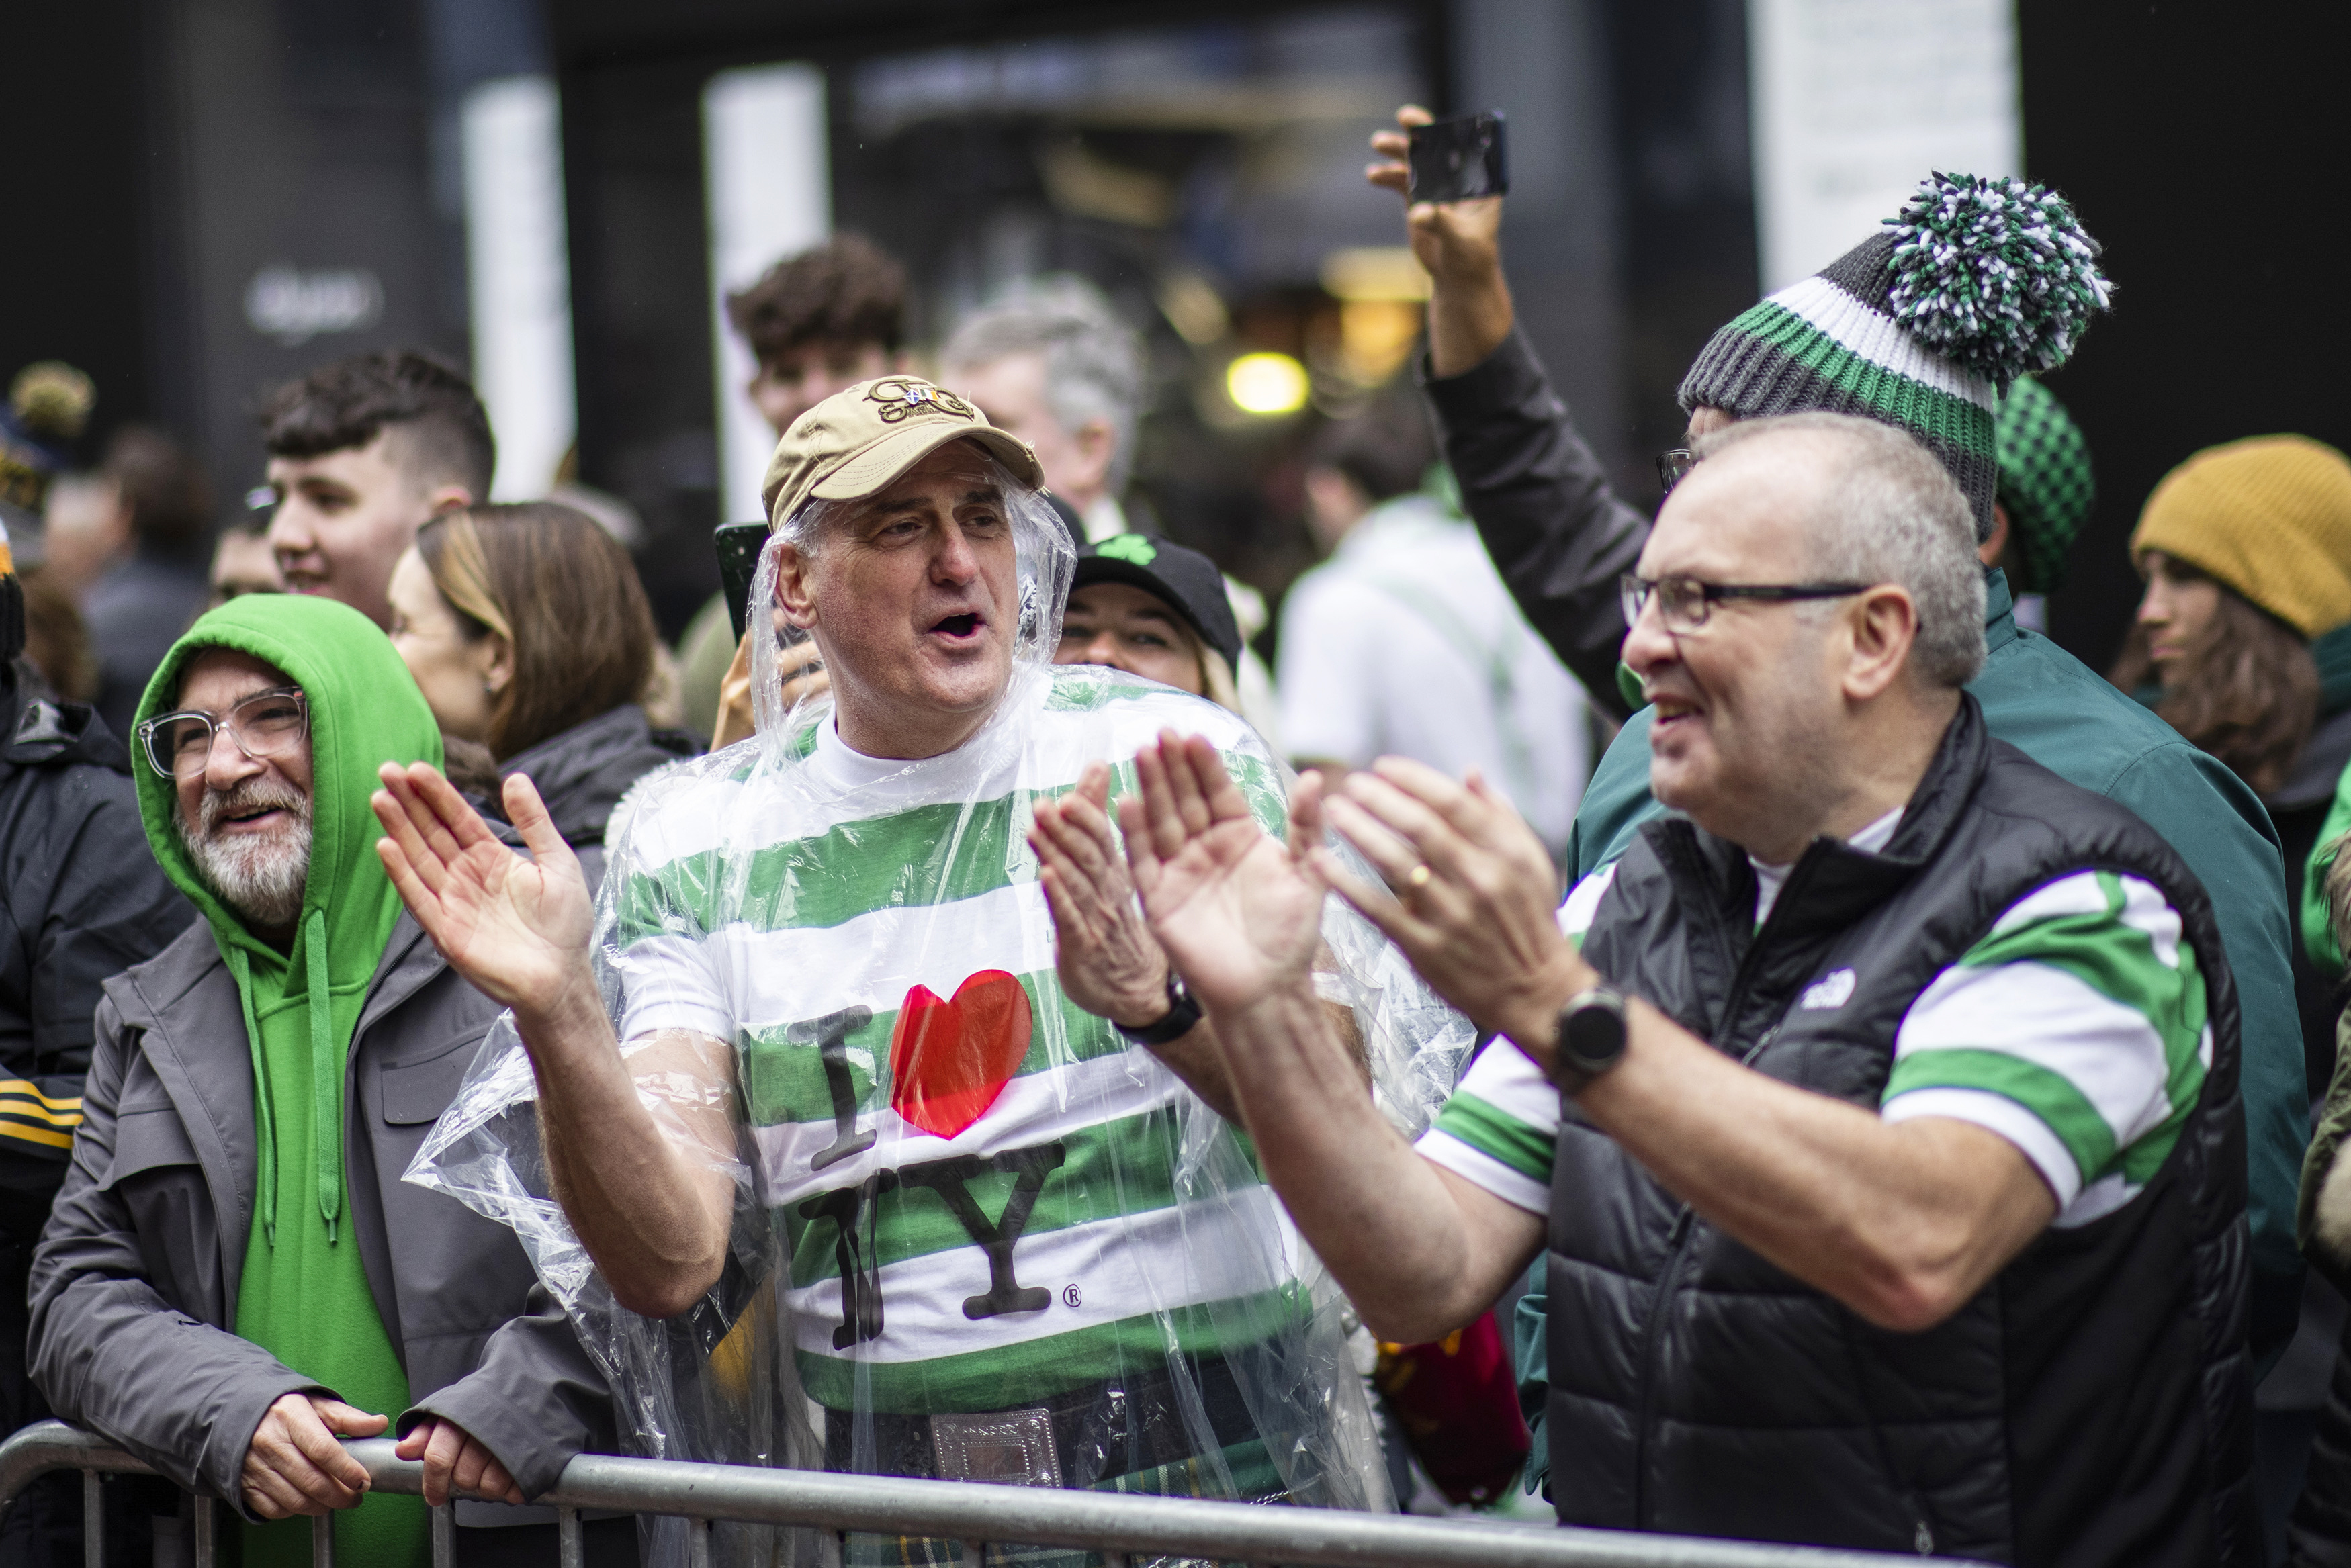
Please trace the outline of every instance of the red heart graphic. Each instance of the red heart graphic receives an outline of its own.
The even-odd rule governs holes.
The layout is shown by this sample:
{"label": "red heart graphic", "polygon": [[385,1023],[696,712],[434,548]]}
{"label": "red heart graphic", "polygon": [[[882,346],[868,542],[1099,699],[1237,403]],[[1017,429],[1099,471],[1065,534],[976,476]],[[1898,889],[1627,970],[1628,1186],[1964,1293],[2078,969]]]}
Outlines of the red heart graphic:
{"label": "red heart graphic", "polygon": [[919,983],[906,992],[892,1036],[893,1107],[909,1123],[945,1139],[957,1136],[987,1111],[1027,1054],[1033,1028],[1032,1008],[1025,989],[1011,973],[992,969],[969,975],[947,1001]]}

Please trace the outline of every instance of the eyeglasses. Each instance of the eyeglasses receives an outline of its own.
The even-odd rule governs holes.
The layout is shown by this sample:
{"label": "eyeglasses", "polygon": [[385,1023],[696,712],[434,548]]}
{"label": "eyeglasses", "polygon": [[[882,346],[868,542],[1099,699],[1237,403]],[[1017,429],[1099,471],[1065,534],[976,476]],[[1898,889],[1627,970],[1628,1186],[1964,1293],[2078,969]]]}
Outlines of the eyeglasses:
{"label": "eyeglasses", "polygon": [[225,718],[216,720],[209,713],[194,711],[161,715],[139,724],[137,733],[148,761],[157,774],[177,781],[193,780],[206,768],[216,730],[225,730],[243,754],[254,760],[281,758],[297,751],[307,735],[308,716],[307,698],[298,688],[287,687],[257,692],[239,701]]}
{"label": "eyeglasses", "polygon": [[1662,619],[1669,632],[1693,632],[1707,624],[1714,603],[1728,600],[1792,602],[1847,597],[1867,591],[1874,584],[1854,583],[1823,583],[1788,585],[1721,585],[1686,576],[1670,576],[1652,581],[1628,573],[1620,577],[1621,604],[1627,628],[1636,623],[1652,595],[1657,598]]}
{"label": "eyeglasses", "polygon": [[1687,475],[1699,459],[1687,448],[1676,448],[1658,453],[1655,461],[1662,492],[1669,493],[1677,483]]}

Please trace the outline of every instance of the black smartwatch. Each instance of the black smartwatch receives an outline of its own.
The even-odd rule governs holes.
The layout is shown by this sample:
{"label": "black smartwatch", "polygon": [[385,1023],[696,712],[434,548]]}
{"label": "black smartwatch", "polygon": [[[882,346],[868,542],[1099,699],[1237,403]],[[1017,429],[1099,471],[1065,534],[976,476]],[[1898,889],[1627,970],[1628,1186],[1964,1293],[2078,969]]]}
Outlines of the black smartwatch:
{"label": "black smartwatch", "polygon": [[1575,1095],[1618,1064],[1626,1046],[1625,1000],[1622,993],[1604,984],[1596,985],[1570,999],[1557,1017],[1552,1079],[1563,1094]]}
{"label": "black smartwatch", "polygon": [[1136,1030],[1113,1023],[1120,1033],[1130,1042],[1148,1046],[1163,1045],[1177,1040],[1191,1031],[1203,1016],[1202,1009],[1191,996],[1181,979],[1171,968],[1167,984],[1169,1011],[1155,1023]]}

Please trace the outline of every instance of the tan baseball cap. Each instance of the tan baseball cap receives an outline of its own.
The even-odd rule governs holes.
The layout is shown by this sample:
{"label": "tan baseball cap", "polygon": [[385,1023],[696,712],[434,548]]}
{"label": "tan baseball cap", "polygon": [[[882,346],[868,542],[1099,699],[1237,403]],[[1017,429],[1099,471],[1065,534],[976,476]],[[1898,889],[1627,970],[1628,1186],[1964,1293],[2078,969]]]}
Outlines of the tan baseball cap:
{"label": "tan baseball cap", "polygon": [[1043,474],[1033,450],[1024,441],[993,426],[969,401],[918,378],[896,374],[866,381],[829,397],[796,420],[780,439],[767,471],[762,492],[771,532],[810,499],[855,500],[877,493],[940,446],[957,439],[973,439],[1003,462],[1023,484],[1042,489]]}

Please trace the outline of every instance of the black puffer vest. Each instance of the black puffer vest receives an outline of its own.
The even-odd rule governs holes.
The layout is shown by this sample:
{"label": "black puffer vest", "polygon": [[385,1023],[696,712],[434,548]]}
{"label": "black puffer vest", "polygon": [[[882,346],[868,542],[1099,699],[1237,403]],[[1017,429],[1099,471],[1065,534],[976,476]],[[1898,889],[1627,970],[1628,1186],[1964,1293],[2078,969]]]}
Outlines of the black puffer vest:
{"label": "black puffer vest", "polygon": [[2044,1232],[1949,1320],[1918,1334],[1880,1330],[1700,1220],[1567,1103],[1557,1149],[1549,1256],[1551,1387],[1547,1424],[1558,1512],[1567,1523],[1954,1555],[2031,1565],[2253,1564],[2259,1554],[2247,1494],[2251,1456],[2245,1137],[2238,1088],[2238,1004],[2207,898],[2184,864],[2136,816],[1987,737],[1974,700],[1965,697],[1892,842],[1876,856],[1822,838],[1799,859],[1764,928],[1754,930],[1755,878],[1744,853],[1677,816],[1653,822],[1620,863],[1583,950],[1610,980],[1766,1075],[1866,1107],[1879,1104],[1897,1026],[1916,996],[2022,895],[2068,871],[2096,867],[2146,878],[2179,911],[2208,988],[2213,1051],[2203,1093],[2172,1154],[2136,1199],[2086,1226]]}

